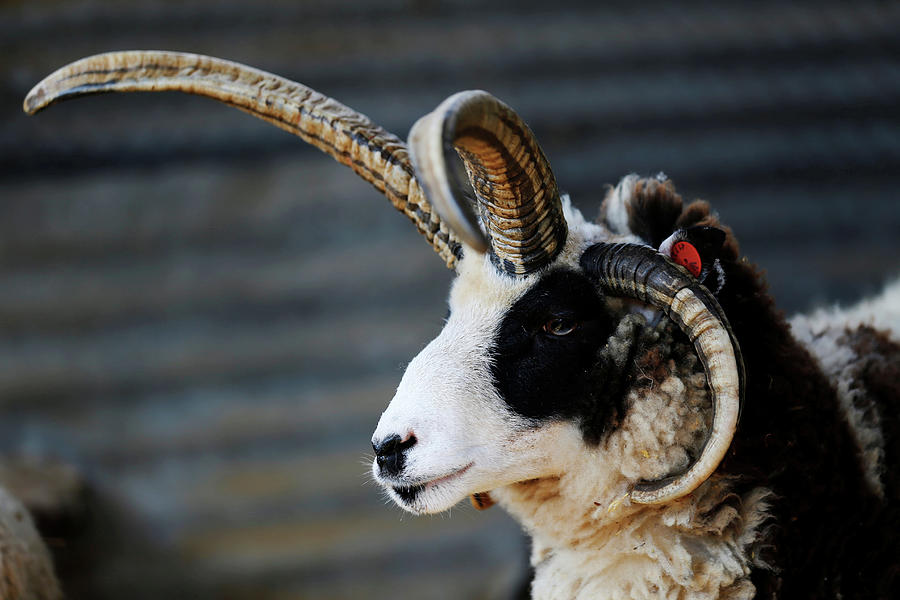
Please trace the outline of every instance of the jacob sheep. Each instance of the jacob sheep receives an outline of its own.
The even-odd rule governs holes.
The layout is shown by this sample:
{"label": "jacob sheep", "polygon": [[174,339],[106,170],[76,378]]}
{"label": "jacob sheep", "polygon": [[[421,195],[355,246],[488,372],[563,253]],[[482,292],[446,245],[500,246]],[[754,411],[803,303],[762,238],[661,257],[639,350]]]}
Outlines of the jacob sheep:
{"label": "jacob sheep", "polygon": [[[134,51],[91,56],[60,69],[38,84],[25,99],[25,110],[32,114],[58,101],[103,92],[176,90],[212,97],[268,121],[318,147],[374,185],[411,220],[457,276],[450,291],[450,314],[442,332],[410,363],[373,436],[375,478],[399,506],[414,513],[439,513],[469,496],[478,507],[502,504],[531,534],[534,598],[875,598],[896,595],[900,559],[897,462],[899,358],[896,319],[879,329],[860,315],[829,313],[787,322],[774,307],[758,271],[740,255],[735,239],[702,202],[685,205],[668,179],[629,176],[607,194],[598,223],[587,222],[558,189],[548,163],[527,126],[511,109],[485,92],[463,92],[449,98],[412,128],[409,147],[358,113],[298,83],[227,61],[191,54]],[[896,312],[897,290],[883,303]]]}

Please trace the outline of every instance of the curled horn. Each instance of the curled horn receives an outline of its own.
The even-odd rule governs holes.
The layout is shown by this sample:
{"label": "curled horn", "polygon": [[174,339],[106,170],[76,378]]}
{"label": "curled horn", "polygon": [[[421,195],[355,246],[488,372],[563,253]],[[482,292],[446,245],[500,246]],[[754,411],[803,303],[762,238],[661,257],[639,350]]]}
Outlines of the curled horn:
{"label": "curled horn", "polygon": [[[537,144],[531,131],[513,110],[484,91],[464,91],[449,97],[432,112],[418,120],[410,132],[409,145],[417,175],[428,197],[461,240],[478,252],[490,251],[494,264],[502,271],[512,275],[523,275],[536,271],[550,262],[561,250],[566,240],[567,230],[558,189],[548,161]],[[475,194],[485,233],[465,194],[465,188],[458,168],[460,157]]]}
{"label": "curled horn", "polygon": [[735,432],[742,402],[745,376],[739,345],[716,299],[683,269],[649,247],[630,244],[611,244],[601,243],[588,248],[579,260],[584,271],[595,279],[606,294],[634,298],[648,303],[660,309],[679,326],[692,342],[705,370],[714,412],[712,428],[698,459],[683,473],[657,481],[638,483],[631,494],[632,501],[642,504],[656,504],[676,499],[692,492],[714,472],[726,454]]}
{"label": "curled horn", "polygon": [[238,108],[296,135],[349,167],[387,196],[394,206],[409,217],[450,268],[454,265],[460,250],[460,243],[432,209],[416,179],[406,146],[400,139],[373,123],[365,116],[303,85],[266,72],[226,60],[194,54],[162,51],[124,51],[96,55],[84,58],[59,69],[34,87],[24,101],[24,111],[32,115],[57,102],[86,95],[114,92],[155,91],[177,91],[209,97]]}

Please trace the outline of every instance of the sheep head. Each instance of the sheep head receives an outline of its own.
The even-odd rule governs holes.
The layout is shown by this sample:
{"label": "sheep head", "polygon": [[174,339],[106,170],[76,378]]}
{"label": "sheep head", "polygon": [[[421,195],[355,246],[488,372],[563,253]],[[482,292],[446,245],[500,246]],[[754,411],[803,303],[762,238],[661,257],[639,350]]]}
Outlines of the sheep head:
{"label": "sheep head", "polygon": [[[412,158],[429,199],[466,247],[450,297],[450,317],[442,333],[412,361],[372,440],[376,455],[373,473],[400,505],[417,512],[443,511],[471,493],[558,474],[574,448],[562,450],[573,417],[582,418],[572,407],[589,392],[587,375],[615,325],[603,299],[607,296],[631,298],[665,312],[689,336],[707,372],[714,413],[712,432],[698,460],[685,473],[658,481],[637,483],[630,496],[637,503],[660,503],[686,495],[701,483],[716,469],[731,441],[739,411],[742,370],[738,346],[714,296],[682,269],[648,246],[620,241],[608,229],[588,223],[560,196],[548,162],[528,128],[511,109],[485,92],[460,92],[416,123],[409,136]],[[476,217],[456,169],[457,157],[461,158],[479,210]]]}
{"label": "sheep head", "polygon": [[558,473],[565,459],[584,445],[585,431],[572,424],[587,417],[578,401],[596,381],[586,377],[621,323],[608,308],[615,298],[668,316],[687,335],[705,372],[713,413],[710,433],[696,460],[683,472],[652,481],[632,481],[631,501],[644,504],[663,503],[690,493],[710,476],[724,456],[733,435],[739,411],[743,377],[739,347],[714,296],[689,273],[621,227],[587,223],[559,192],[549,163],[526,125],[509,107],[485,92],[462,92],[451,97],[413,126],[409,147],[364,116],[300,84],[222,59],[171,52],[119,52],[85,58],[59,70],[37,85],[24,101],[29,114],[71,97],[105,92],[176,90],[215,98],[283,128],[334,157],[382,191],[397,209],[405,213],[457,276],[450,293],[450,316],[442,332],[410,364],[373,437],[375,478],[401,507],[414,512],[440,512],[471,494]]}

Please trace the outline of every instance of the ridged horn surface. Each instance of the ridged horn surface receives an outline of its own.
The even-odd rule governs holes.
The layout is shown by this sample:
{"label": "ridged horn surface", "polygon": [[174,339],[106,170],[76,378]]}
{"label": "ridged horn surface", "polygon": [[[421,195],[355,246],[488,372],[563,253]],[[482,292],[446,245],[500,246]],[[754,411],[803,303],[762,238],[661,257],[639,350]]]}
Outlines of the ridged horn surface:
{"label": "ridged horn surface", "polygon": [[691,493],[713,473],[726,454],[736,430],[744,389],[744,369],[739,346],[721,308],[715,298],[685,270],[651,248],[632,244],[601,244],[589,248],[581,257],[581,266],[587,274],[595,279],[606,294],[637,299],[657,307],[676,323],[692,342],[705,370],[714,413],[711,431],[698,458],[684,473],[656,481],[638,483],[631,493],[631,501],[642,504],[656,504],[670,501]]}
{"label": "ridged horn surface", "polygon": [[[536,271],[550,262],[561,250],[566,240],[567,230],[558,189],[549,164],[529,128],[513,110],[484,91],[464,91],[451,96],[413,126],[408,140],[418,179],[425,188],[427,196],[460,239],[480,253],[490,250],[495,266],[510,275],[523,275]],[[466,190],[457,171],[460,157],[474,192],[485,231],[481,227],[466,196]]]}
{"label": "ridged horn surface", "polygon": [[449,267],[454,266],[460,247],[455,235],[444,225],[427,200],[417,180],[404,142],[352,109],[303,85],[266,72],[230,61],[196,54],[162,51],[124,51],[96,55],[84,58],[59,69],[34,87],[24,101],[24,111],[32,115],[57,102],[81,96],[110,92],[177,91],[209,97],[238,108],[296,135],[349,167],[387,196],[394,206],[409,217]]}

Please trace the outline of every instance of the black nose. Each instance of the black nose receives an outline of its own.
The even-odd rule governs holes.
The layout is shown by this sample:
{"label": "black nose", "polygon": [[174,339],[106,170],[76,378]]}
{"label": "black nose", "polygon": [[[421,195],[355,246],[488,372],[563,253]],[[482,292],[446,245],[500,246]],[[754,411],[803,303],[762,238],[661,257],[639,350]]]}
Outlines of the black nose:
{"label": "black nose", "polygon": [[378,443],[373,442],[373,446],[376,456],[376,461],[382,473],[395,476],[400,474],[404,467],[404,453],[415,444],[417,440],[415,436],[411,434],[403,441],[400,436],[395,434],[390,436]]}

